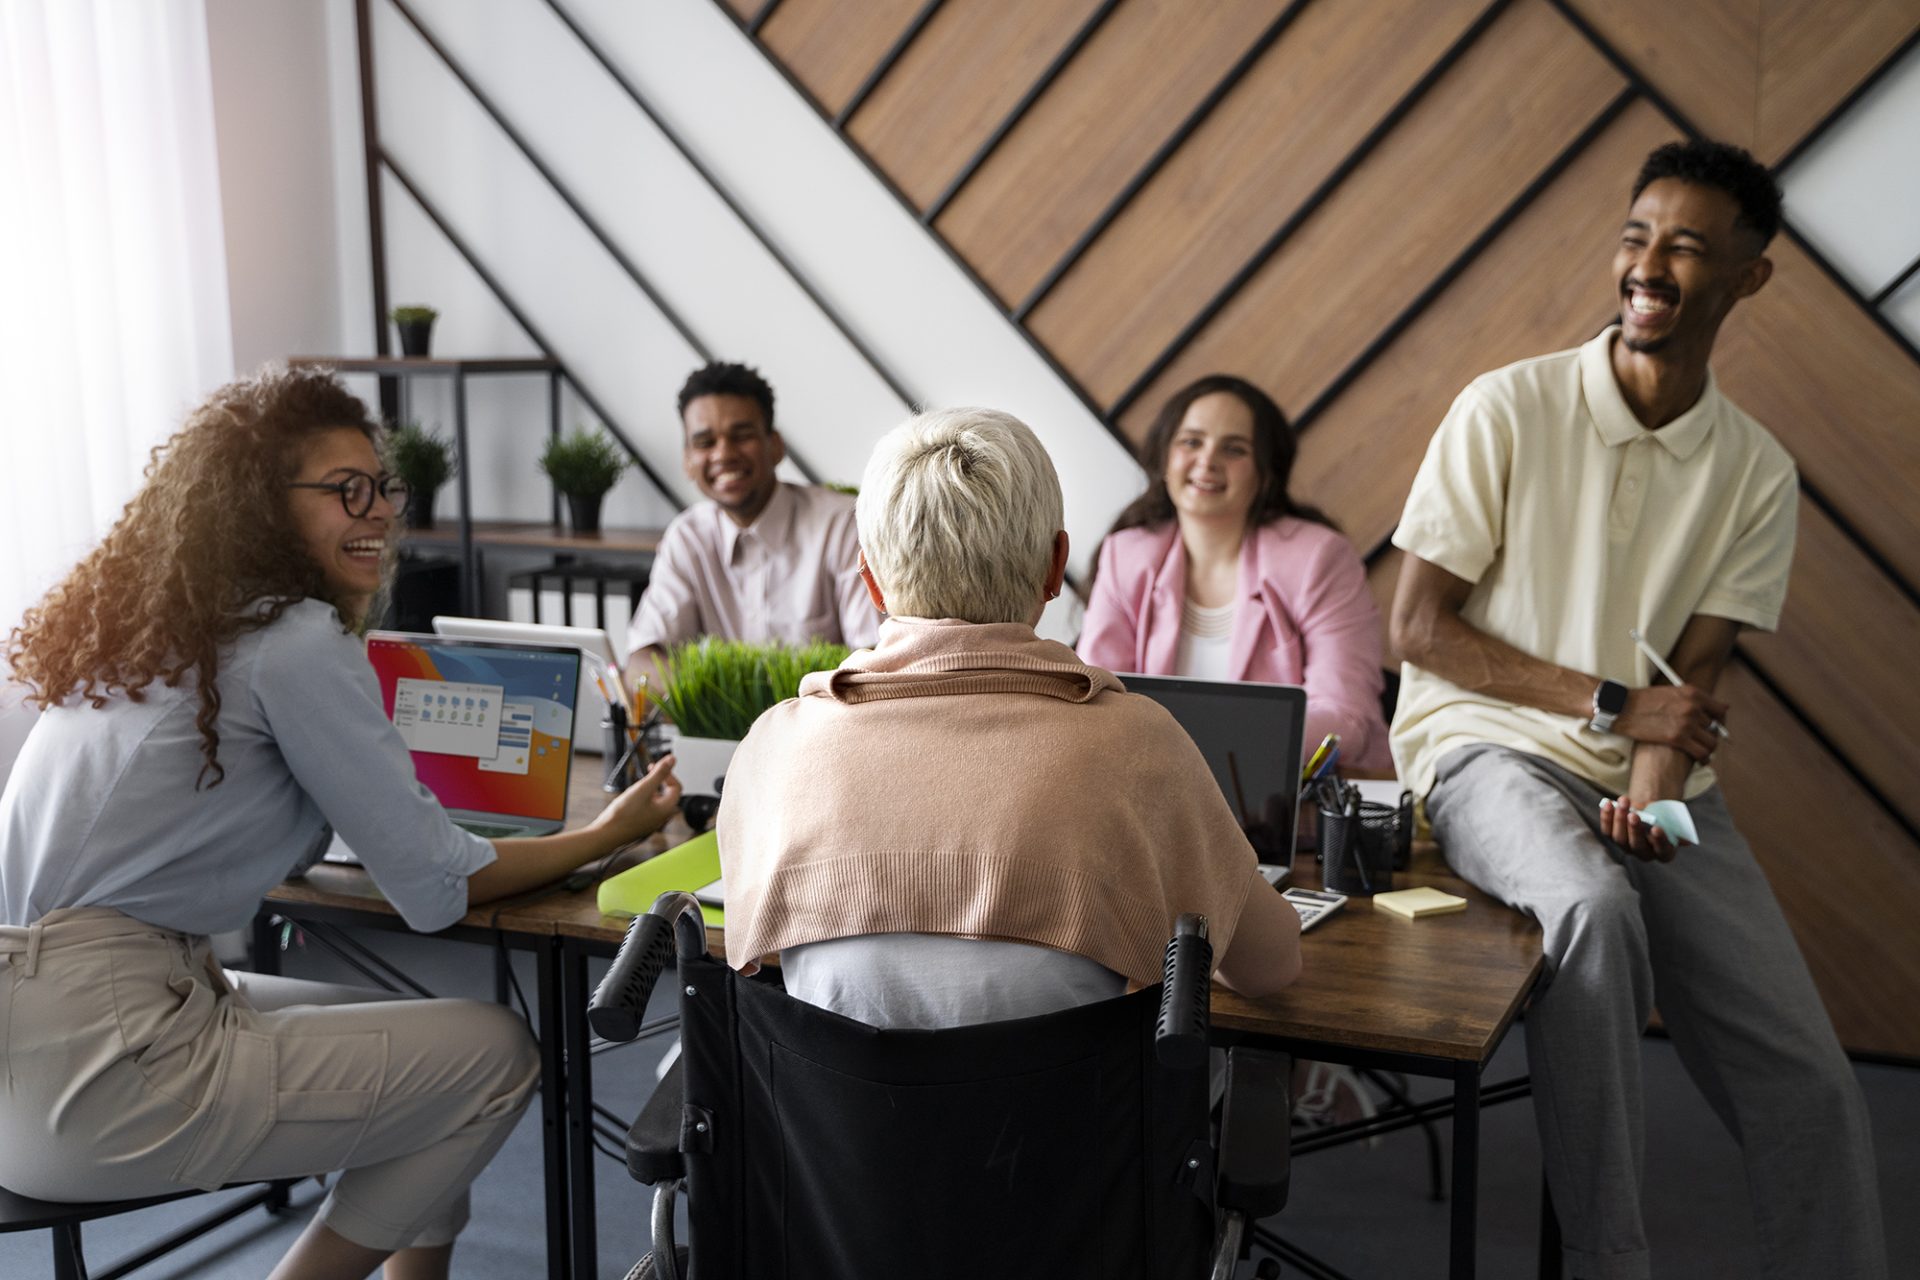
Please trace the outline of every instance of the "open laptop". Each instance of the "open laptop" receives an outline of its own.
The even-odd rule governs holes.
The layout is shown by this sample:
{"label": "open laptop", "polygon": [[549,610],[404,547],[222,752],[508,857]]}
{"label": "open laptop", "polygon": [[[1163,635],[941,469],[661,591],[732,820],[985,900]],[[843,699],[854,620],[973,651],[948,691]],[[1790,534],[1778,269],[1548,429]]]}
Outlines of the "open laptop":
{"label": "open laptop", "polygon": [[1305,689],[1294,686],[1124,674],[1120,677],[1128,690],[1151,698],[1167,709],[1198,746],[1254,848],[1268,881],[1280,885],[1292,863],[1307,703]]}
{"label": "open laptop", "polygon": [[375,631],[368,635],[367,654],[378,677],[385,709],[409,747],[417,778],[440,800],[458,826],[488,838],[545,835],[564,827],[582,657],[577,647],[449,639],[434,636]]}
{"label": "open laptop", "polygon": [[[441,615],[433,617],[432,626],[436,635],[446,638],[481,640],[542,646],[576,647],[580,651],[586,665],[582,677],[584,687],[594,687],[597,673],[602,690],[612,696],[614,676],[608,672],[620,672],[623,664],[606,631],[600,628],[517,622]],[[598,694],[590,712],[575,718],[574,751],[598,755],[604,751],[605,736],[601,731]]]}

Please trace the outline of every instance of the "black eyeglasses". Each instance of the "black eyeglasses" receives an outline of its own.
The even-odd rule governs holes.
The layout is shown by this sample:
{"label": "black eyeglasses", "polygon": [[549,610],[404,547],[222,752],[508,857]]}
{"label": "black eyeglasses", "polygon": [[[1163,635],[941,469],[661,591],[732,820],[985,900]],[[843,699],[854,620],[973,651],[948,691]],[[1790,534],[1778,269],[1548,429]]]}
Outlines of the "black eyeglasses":
{"label": "black eyeglasses", "polygon": [[335,482],[289,482],[288,487],[320,490],[337,493],[345,513],[352,518],[363,518],[370,512],[376,492],[387,500],[396,512],[403,511],[407,504],[410,490],[405,481],[388,473],[377,477],[354,470],[346,479]]}

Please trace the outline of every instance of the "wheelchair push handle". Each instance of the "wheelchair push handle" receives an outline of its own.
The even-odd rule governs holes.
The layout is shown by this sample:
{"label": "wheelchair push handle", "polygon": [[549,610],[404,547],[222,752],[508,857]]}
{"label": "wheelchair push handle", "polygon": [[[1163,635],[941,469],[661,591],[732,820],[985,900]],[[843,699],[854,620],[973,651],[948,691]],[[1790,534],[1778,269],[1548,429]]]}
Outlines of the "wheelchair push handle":
{"label": "wheelchair push handle", "polygon": [[629,1042],[637,1036],[649,1000],[660,974],[676,962],[676,941],[680,954],[705,954],[705,924],[697,901],[688,893],[674,892],[659,895],[649,912],[633,917],[613,963],[588,1002],[587,1018],[592,1031],[606,1041]]}
{"label": "wheelchair push handle", "polygon": [[1212,952],[1206,917],[1190,913],[1180,915],[1173,938],[1167,946],[1160,1008],[1155,1037],[1156,1054],[1163,1065],[1188,1070],[1207,1061]]}

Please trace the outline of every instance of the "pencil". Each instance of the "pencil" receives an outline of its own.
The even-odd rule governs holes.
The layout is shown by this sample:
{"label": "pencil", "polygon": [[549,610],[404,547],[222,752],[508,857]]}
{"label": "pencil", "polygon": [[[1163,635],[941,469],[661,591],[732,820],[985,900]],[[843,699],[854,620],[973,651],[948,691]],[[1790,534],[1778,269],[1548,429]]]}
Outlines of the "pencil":
{"label": "pencil", "polygon": [[[1665,660],[1645,639],[1637,628],[1629,628],[1629,635],[1639,649],[1650,661],[1664,678],[1677,687],[1686,683]],[[1724,740],[1730,740],[1730,734],[1726,727],[1717,720],[1712,720],[1709,727]]]}
{"label": "pencil", "polygon": [[1302,784],[1309,782],[1328,751],[1338,745],[1339,739],[1337,734],[1328,733],[1302,769]]}

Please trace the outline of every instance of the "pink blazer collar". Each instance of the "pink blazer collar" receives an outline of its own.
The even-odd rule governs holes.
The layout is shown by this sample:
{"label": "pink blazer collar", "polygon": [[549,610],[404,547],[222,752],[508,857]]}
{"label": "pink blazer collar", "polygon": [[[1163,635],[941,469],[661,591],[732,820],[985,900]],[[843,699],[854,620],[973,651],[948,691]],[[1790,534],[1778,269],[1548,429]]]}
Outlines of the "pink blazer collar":
{"label": "pink blazer collar", "polygon": [[[1171,673],[1176,669],[1188,565],[1176,521],[1169,526],[1166,542],[1153,573],[1135,648],[1139,672]],[[1271,622],[1275,635],[1283,633],[1280,619],[1268,617],[1276,606],[1263,586],[1259,546],[1260,530],[1253,530],[1241,544],[1234,628],[1229,647],[1229,663],[1234,680],[1248,679],[1265,622]]]}
{"label": "pink blazer collar", "polygon": [[1240,557],[1237,605],[1229,651],[1229,668],[1236,680],[1248,680],[1253,661],[1255,647],[1260,638],[1267,605],[1260,572],[1259,533],[1258,529],[1250,531],[1242,540]]}
{"label": "pink blazer collar", "polygon": [[1137,672],[1172,674],[1176,665],[1187,574],[1187,560],[1176,522],[1170,522],[1159,560],[1152,573],[1151,583],[1137,635],[1136,652]]}

